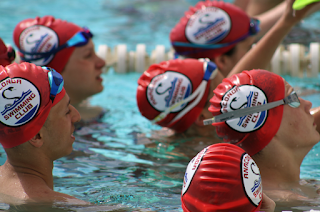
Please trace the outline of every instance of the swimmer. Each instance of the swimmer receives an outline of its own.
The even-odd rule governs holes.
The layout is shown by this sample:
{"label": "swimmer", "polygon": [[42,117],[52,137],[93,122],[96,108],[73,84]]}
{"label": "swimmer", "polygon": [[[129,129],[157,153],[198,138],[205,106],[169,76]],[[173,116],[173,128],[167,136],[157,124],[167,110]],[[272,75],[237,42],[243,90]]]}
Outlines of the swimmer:
{"label": "swimmer", "polygon": [[[215,131],[209,126],[203,125],[203,120],[211,116],[207,109],[210,105],[209,101],[213,95],[212,91],[221,83],[224,78],[223,73],[218,69],[212,68],[217,64],[204,60],[200,61],[193,59],[188,59],[182,60],[178,59],[164,62],[150,66],[141,76],[138,81],[137,95],[136,98],[139,109],[142,115],[151,121],[165,128],[165,132],[169,128],[168,134],[175,140],[178,138],[189,138],[193,137],[193,141],[203,141],[205,146],[197,150],[197,152],[209,145],[221,141],[216,135]],[[291,0],[282,16],[263,38],[241,59],[228,75],[228,77],[246,70],[258,68],[262,68],[266,69],[278,45],[295,24],[298,22],[307,14],[308,10],[318,5],[310,5],[303,9],[298,11],[293,15],[292,5],[294,1]],[[211,67],[212,70],[210,78],[205,77],[206,67]],[[175,106],[175,103],[181,100],[182,98],[186,104]],[[167,116],[157,117],[166,110],[170,110]],[[176,86],[178,81],[186,82],[185,86]],[[205,87],[200,87],[201,82],[207,83]],[[189,90],[183,88],[189,85]],[[188,96],[193,96],[192,100]],[[176,77],[177,81],[173,81]]]}
{"label": "swimmer", "polygon": [[104,112],[101,107],[93,107],[88,104],[87,99],[93,95],[103,91],[102,79],[100,75],[102,74],[102,69],[105,65],[104,60],[98,57],[95,52],[91,33],[88,28],[82,28],[70,22],[48,16],[34,18],[26,19],[16,25],[13,35],[15,44],[21,54],[22,61],[33,63],[37,65],[52,67],[63,76],[65,83],[65,88],[70,97],[71,104],[79,111],[84,121],[92,120],[101,117]]}
{"label": "swimmer", "polygon": [[[292,7],[292,1],[287,1],[270,11],[255,17],[250,17],[243,11],[234,5],[220,1],[201,1],[195,5],[195,7],[190,8],[170,32],[170,41],[177,55],[187,58],[208,58],[215,63],[224,77],[227,77],[232,69],[251,48],[252,44],[259,38],[266,34],[272,26],[282,18],[286,12],[288,7]],[[309,14],[317,10],[320,7],[315,7],[307,12]],[[297,19],[297,23],[302,19]],[[292,13],[288,15],[292,16]]]}
{"label": "swimmer", "polygon": [[0,65],[5,66],[9,65],[13,61],[14,61],[16,54],[15,56],[15,52],[14,49],[10,46],[7,47],[1,38],[0,39]]}
{"label": "swimmer", "polygon": [[275,208],[275,204],[268,196],[263,193],[260,171],[253,159],[241,148],[231,144],[221,143],[208,146],[196,155],[189,163],[184,176],[183,185],[181,196],[182,208],[184,212],[199,212],[204,211],[208,212],[225,211],[241,211],[252,212],[256,211],[273,212]]}
{"label": "swimmer", "polygon": [[18,64],[14,63],[5,67],[0,66],[0,109],[1,113],[0,118],[0,142],[4,149],[7,155],[7,160],[0,168],[0,199],[2,203],[13,204],[32,202],[65,203],[74,204],[89,204],[72,196],[53,191],[53,177],[52,173],[53,165],[53,161],[71,153],[72,149],[72,145],[75,139],[73,135],[74,129],[74,123],[80,120],[80,115],[76,109],[70,104],[70,99],[63,87],[63,80],[60,74],[49,68],[41,67],[28,63],[24,63]]}
{"label": "swimmer", "polygon": [[225,141],[239,146],[243,149],[252,157],[259,167],[262,178],[264,192],[275,201],[286,201],[288,205],[292,204],[296,204],[300,201],[307,201],[318,197],[316,188],[302,183],[300,176],[300,167],[303,160],[307,154],[320,139],[315,117],[311,115],[310,111],[312,103],[301,98],[299,98],[291,86],[280,76],[269,71],[256,69],[258,70],[244,71],[239,74],[234,75],[224,80],[214,91],[214,97],[210,100],[211,104],[208,110],[213,114],[214,118],[204,120],[204,124],[211,124],[215,127],[217,135]]}

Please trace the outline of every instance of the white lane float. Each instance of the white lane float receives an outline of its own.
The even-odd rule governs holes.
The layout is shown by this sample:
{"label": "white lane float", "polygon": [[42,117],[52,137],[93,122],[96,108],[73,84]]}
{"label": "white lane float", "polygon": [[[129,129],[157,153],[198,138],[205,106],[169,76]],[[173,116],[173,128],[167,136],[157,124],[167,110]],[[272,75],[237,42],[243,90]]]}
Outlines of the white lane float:
{"label": "white lane float", "polygon": [[[146,44],[137,44],[135,51],[128,51],[127,44],[120,44],[115,46],[113,50],[107,45],[100,45],[98,48],[97,55],[105,60],[107,65],[103,68],[106,73],[110,67],[114,68],[115,72],[120,73],[136,72],[141,73],[145,71],[150,65],[159,63],[163,61],[169,60],[174,58],[174,51],[172,48],[167,52],[164,45],[157,45],[150,55],[146,51]],[[287,74],[296,77],[318,77],[320,70],[320,43],[312,43],[308,46],[293,43],[288,45],[280,45],[275,52],[267,70],[271,71],[277,74],[283,75]],[[19,55],[17,52],[15,62],[19,62],[20,60]]]}

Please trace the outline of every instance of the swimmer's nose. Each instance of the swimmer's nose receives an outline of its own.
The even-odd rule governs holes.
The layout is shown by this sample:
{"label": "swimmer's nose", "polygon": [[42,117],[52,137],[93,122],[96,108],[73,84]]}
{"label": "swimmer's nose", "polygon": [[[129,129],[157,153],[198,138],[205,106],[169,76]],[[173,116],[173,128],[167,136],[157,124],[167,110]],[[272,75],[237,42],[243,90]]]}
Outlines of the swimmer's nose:
{"label": "swimmer's nose", "polygon": [[72,121],[73,123],[78,122],[81,120],[81,116],[77,109],[71,105],[70,105],[72,112],[73,116],[72,117]]}
{"label": "swimmer's nose", "polygon": [[97,55],[95,53],[96,59],[96,68],[99,69],[103,68],[106,64],[106,62],[101,58]]}

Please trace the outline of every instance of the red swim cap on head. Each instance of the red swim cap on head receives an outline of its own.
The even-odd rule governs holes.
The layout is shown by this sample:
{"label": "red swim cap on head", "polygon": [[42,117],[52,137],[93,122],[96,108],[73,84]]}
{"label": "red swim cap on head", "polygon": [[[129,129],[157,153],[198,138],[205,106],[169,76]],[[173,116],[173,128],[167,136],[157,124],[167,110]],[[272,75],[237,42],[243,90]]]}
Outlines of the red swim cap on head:
{"label": "red swim cap on head", "polygon": [[[136,98],[139,109],[142,115],[148,119],[153,120],[162,112],[176,103],[181,101],[193,94],[202,82],[204,77],[204,67],[206,63],[193,59],[188,59],[182,60],[179,59],[175,60],[171,60],[152,65],[142,74],[138,80],[138,85]],[[198,103],[196,102],[198,95],[189,102],[176,107],[163,119],[156,122],[158,125],[170,128],[178,132],[182,132],[188,129],[195,121],[202,111],[209,94],[210,80],[209,80],[205,87],[202,89],[204,93]],[[192,106],[194,107],[180,118],[182,112],[187,108]],[[210,76],[212,77],[216,71]],[[196,104],[195,107],[191,104]]]}
{"label": "red swim cap on head", "polygon": [[190,8],[180,20],[178,24],[170,31],[170,41],[177,54],[188,57],[195,58],[208,58],[212,59],[232,49],[237,43],[225,47],[213,49],[207,49],[199,47],[188,47],[175,45],[175,42],[181,42],[189,44],[196,44],[205,45],[227,43],[233,42],[247,34],[250,28],[250,19],[246,13],[239,8],[232,4],[221,1],[200,1],[195,6]]}
{"label": "red swim cap on head", "polygon": [[207,147],[195,156],[189,163],[184,176],[183,186],[181,196],[182,208],[184,212],[200,212],[204,211],[209,212],[224,212],[237,211],[250,212],[257,211],[260,209],[262,197],[262,183],[259,169],[254,160],[239,147],[231,144],[219,143]]}
{"label": "red swim cap on head", "polygon": [[[64,44],[74,35],[78,32],[83,30],[82,28],[74,24],[60,19],[56,19],[51,16],[45,16],[41,18],[37,17],[34,19],[26,19],[22,21],[15,27],[13,35],[15,43],[19,50],[30,52],[44,53],[49,51],[59,46]],[[46,66],[54,68],[57,72],[61,73],[68,61],[75,47],[69,47],[61,50],[55,54],[48,57],[37,60],[33,60],[32,63],[41,66]],[[30,59],[37,56],[24,55],[20,54],[27,59]]]}
{"label": "red swim cap on head", "polygon": [[15,58],[15,54],[14,50],[10,45],[8,48],[0,37],[0,65],[5,66],[9,65]]}
{"label": "red swim cap on head", "polygon": [[34,137],[42,127],[46,120],[52,106],[61,100],[65,94],[64,87],[62,90],[55,98],[53,104],[50,98],[50,87],[48,79],[48,70],[42,68],[33,64],[27,63],[18,64],[14,63],[5,67],[0,66],[0,142],[4,148],[9,148],[20,145]]}
{"label": "red swim cap on head", "polygon": [[[285,96],[285,87],[283,78],[281,76],[265,70],[253,70],[249,71],[243,71],[242,73],[234,75],[229,78],[224,79],[222,83],[214,90],[214,97],[210,100],[211,105],[208,109],[214,116],[246,107],[251,107],[272,102],[283,99]],[[224,141],[239,144],[248,154],[253,155],[259,152],[268,144],[278,131],[281,123],[283,111],[283,104],[267,111],[264,111],[252,114],[242,117],[229,120],[225,122],[213,123],[216,129],[218,136],[222,137]]]}

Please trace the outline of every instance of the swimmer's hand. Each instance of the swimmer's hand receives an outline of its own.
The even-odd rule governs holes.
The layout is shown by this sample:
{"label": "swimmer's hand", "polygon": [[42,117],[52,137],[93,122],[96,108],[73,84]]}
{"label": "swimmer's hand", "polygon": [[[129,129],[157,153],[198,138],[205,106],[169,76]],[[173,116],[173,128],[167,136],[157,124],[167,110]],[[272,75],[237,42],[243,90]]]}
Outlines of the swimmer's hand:
{"label": "swimmer's hand", "polygon": [[295,1],[298,1],[296,0],[286,0],[287,4],[287,5],[284,15],[283,13],[283,17],[286,23],[293,24],[295,24],[302,20],[303,18],[312,13],[320,9],[320,2],[314,3],[312,3],[300,10],[295,10],[292,8]]}
{"label": "swimmer's hand", "polygon": [[264,193],[263,194],[263,195],[261,207],[259,211],[268,212],[274,212],[275,206],[276,206],[275,202],[271,199]]}

